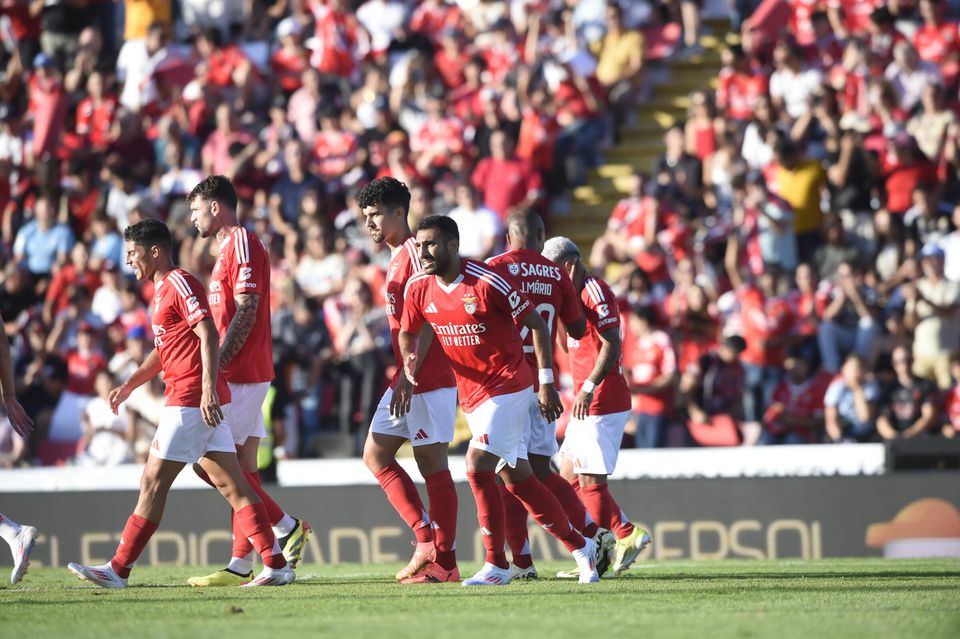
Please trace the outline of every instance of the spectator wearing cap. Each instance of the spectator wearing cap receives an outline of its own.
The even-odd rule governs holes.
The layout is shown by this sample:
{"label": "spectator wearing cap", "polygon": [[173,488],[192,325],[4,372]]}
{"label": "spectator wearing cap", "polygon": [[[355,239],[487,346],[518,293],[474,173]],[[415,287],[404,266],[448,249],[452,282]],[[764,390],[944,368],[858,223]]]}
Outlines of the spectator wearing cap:
{"label": "spectator wearing cap", "polygon": [[785,378],[774,392],[771,403],[763,415],[764,431],[760,443],[768,445],[818,443],[823,439],[825,429],[824,408],[824,397],[832,379],[828,373],[818,372],[815,360],[809,360],[802,349],[794,347],[788,353],[784,362]]}
{"label": "spectator wearing cap", "polygon": [[39,197],[34,203],[32,219],[23,226],[17,234],[13,247],[14,258],[19,261],[24,261],[34,277],[44,279],[49,277],[58,261],[65,260],[74,243],[74,236],[68,225],[56,221],[52,202],[45,197]]}
{"label": "spectator wearing cap", "polygon": [[774,105],[795,120],[807,112],[810,107],[810,99],[820,87],[823,81],[821,73],[813,68],[805,67],[799,48],[785,40],[780,40],[774,50],[774,65],[775,69],[770,78],[769,91]]}
{"label": "spectator wearing cap", "polygon": [[829,385],[824,398],[824,409],[827,438],[833,442],[869,441],[875,438],[877,405],[879,397],[879,386],[866,378],[863,361],[855,354],[850,354],[843,363],[841,374]]}
{"label": "spectator wearing cap", "polygon": [[301,87],[303,74],[309,67],[309,50],[303,45],[301,24],[294,17],[288,16],[278,23],[276,29],[276,35],[281,45],[273,53],[270,58],[270,68],[281,90],[288,96]]}
{"label": "spectator wearing cap", "polygon": [[625,340],[622,367],[632,395],[632,409],[637,435],[637,446],[643,448],[659,448],[665,446],[668,421],[672,406],[673,391],[677,378],[677,360],[671,338],[667,333],[657,328],[657,318],[655,309],[649,305],[635,308],[629,315],[630,340]]}
{"label": "spectator wearing cap", "polygon": [[960,285],[944,278],[944,250],[937,245],[927,244],[921,251],[922,276],[913,284],[903,286],[903,295],[906,301],[905,312],[905,324],[914,331],[914,373],[923,378],[935,381],[942,390],[950,387],[949,357],[960,347]]}
{"label": "spectator wearing cap", "polygon": [[842,262],[838,267],[831,291],[817,333],[820,355],[825,370],[831,373],[839,372],[843,361],[850,352],[857,354],[862,362],[871,362],[875,345],[880,331],[878,319],[878,299],[876,291],[864,282],[861,265],[853,262]]}
{"label": "spectator wearing cap", "polygon": [[820,241],[820,229],[823,216],[821,206],[822,195],[827,181],[825,173],[820,162],[802,156],[796,145],[785,136],[781,136],[774,148],[776,164],[774,178],[777,188],[778,195],[792,207],[794,212],[794,229],[797,243],[798,257],[800,261],[809,261]]}
{"label": "spectator wearing cap", "polygon": [[889,65],[884,73],[884,77],[892,82],[899,98],[899,105],[906,111],[910,112],[920,104],[923,92],[926,87],[942,83],[942,77],[936,64],[920,59],[916,50],[909,42],[903,41],[894,45],[894,61]]}
{"label": "spectator wearing cap", "polygon": [[42,158],[56,152],[60,141],[60,137],[66,123],[69,101],[63,90],[61,73],[57,69],[53,57],[45,53],[38,53],[33,62],[34,73],[28,82],[29,110],[33,118],[33,157]]}
{"label": "spectator wearing cap", "polygon": [[514,153],[513,141],[501,130],[493,132],[490,140],[491,156],[478,162],[471,177],[471,182],[481,195],[484,204],[498,215],[503,222],[514,211],[532,208],[542,196],[542,177],[529,162],[518,158]]}
{"label": "spectator wearing cap", "polygon": [[914,438],[929,432],[935,424],[939,412],[940,398],[935,384],[912,373],[912,356],[911,349],[905,346],[897,346],[892,353],[892,361],[895,377],[891,382],[881,387],[878,403],[877,432],[883,440]]}

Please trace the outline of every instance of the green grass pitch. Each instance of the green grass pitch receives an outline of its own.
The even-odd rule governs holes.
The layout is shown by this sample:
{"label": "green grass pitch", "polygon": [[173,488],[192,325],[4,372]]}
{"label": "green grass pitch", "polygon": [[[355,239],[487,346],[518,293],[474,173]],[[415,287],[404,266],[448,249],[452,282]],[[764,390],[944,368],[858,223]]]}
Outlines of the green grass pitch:
{"label": "green grass pitch", "polygon": [[[39,639],[50,637],[108,639],[166,637],[181,639],[293,638],[325,636],[355,638],[443,637],[501,639],[520,637],[626,637],[634,639],[686,637],[716,639],[725,637],[834,638],[920,637],[927,639],[960,637],[960,560],[851,560],[790,561],[654,562],[638,565],[623,576],[589,587],[550,578],[498,587],[466,589],[458,585],[398,586],[390,577],[399,566],[300,566],[296,584],[281,588],[240,589],[236,588],[194,589],[184,584],[187,576],[206,572],[188,567],[145,567],[134,570],[129,588],[121,591],[102,590],[77,580],[63,568],[33,569],[20,585],[0,588],[0,638]],[[548,562],[537,565],[542,575],[553,573],[567,564]],[[471,574],[476,565],[462,564],[462,575]]]}

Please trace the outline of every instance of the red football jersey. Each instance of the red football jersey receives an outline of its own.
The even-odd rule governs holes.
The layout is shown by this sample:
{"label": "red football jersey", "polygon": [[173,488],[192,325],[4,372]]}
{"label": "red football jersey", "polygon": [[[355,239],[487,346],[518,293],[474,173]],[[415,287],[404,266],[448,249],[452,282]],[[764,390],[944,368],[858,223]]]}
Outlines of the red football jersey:
{"label": "red football jersey", "polygon": [[519,327],[528,314],[534,311],[533,304],[502,276],[482,263],[463,258],[461,274],[451,286],[444,285],[434,276],[420,273],[410,278],[405,291],[405,302],[401,323],[402,330],[418,334],[424,322],[429,322],[450,362],[456,377],[459,403],[464,412],[469,413],[489,398],[519,392],[533,386],[533,376],[524,358]]}
{"label": "red football jersey", "polygon": [[[415,238],[411,235],[399,248],[395,250],[390,262],[384,287],[384,296],[386,307],[386,314],[390,328],[394,355],[398,368],[391,381],[390,388],[394,388],[400,371],[401,361],[398,339],[405,303],[404,291],[408,281],[414,276],[422,272],[422,266],[417,251]],[[436,342],[435,337],[416,376],[417,384],[414,388],[414,393],[423,393],[442,388],[450,388],[455,386],[456,382],[448,360],[442,349]]]}
{"label": "red football jersey", "polygon": [[[584,314],[576,292],[567,274],[554,262],[544,257],[538,252],[526,249],[518,249],[490,258],[487,263],[496,267],[511,280],[515,288],[528,297],[550,330],[551,344],[555,344],[557,340],[558,320],[566,325],[577,322]],[[523,348],[532,371],[539,370],[533,343],[532,333],[524,326],[520,331],[524,344]],[[535,389],[539,385],[535,381]]]}
{"label": "red football jersey", "polygon": [[220,254],[214,267],[210,282],[210,306],[221,340],[225,337],[229,326],[236,313],[235,295],[252,294],[261,296],[255,322],[241,349],[222,371],[229,382],[243,384],[268,382],[274,379],[272,348],[272,336],[269,299],[263,297],[269,294],[271,269],[268,253],[258,236],[239,226],[220,245]]}
{"label": "red football jersey", "polygon": [[[155,286],[152,321],[154,343],[160,358],[167,406],[200,407],[202,393],[202,372],[201,341],[193,330],[194,326],[211,314],[203,287],[195,277],[182,269],[174,268]],[[216,390],[221,406],[229,403],[232,397],[221,369],[216,384]]]}
{"label": "red football jersey", "polygon": [[[677,359],[671,338],[666,332],[655,330],[644,338],[636,337],[628,349],[625,343],[623,360],[632,383],[637,386],[647,385],[663,375],[675,373],[678,367]],[[667,415],[672,404],[672,389],[668,387],[653,393],[635,393],[632,398],[632,411],[652,415]]]}
{"label": "red football jersey", "polygon": [[947,23],[936,25],[925,24],[914,33],[913,43],[921,59],[929,61],[939,65],[951,54],[957,51],[960,46],[960,34],[957,23]]}
{"label": "red football jersey", "polygon": [[[586,311],[587,331],[580,341],[568,337],[568,348],[574,382],[574,392],[579,393],[583,383],[594,369],[601,346],[600,333],[612,328],[620,329],[620,315],[615,297],[606,283],[593,276],[586,278],[581,295],[581,301]],[[631,407],[631,396],[619,360],[616,365],[596,388],[589,415],[602,415],[628,411]]]}
{"label": "red football jersey", "polygon": [[773,396],[773,404],[782,404],[782,411],[775,410],[779,406],[774,406],[768,409],[764,417],[769,432],[776,434],[782,434],[792,430],[805,438],[812,443],[820,436],[819,432],[808,429],[793,429],[786,426],[782,423],[783,414],[799,418],[813,418],[822,419],[824,415],[824,398],[827,390],[833,380],[832,376],[826,373],[820,373],[800,385],[796,385],[787,380],[782,381],[777,387]]}

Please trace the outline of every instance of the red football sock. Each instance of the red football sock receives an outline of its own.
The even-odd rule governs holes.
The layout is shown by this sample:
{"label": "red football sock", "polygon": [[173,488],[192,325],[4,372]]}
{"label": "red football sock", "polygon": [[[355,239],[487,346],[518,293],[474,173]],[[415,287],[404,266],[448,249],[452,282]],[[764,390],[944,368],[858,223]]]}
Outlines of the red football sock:
{"label": "red football sock", "polygon": [[245,535],[243,530],[237,517],[236,512],[231,510],[231,525],[233,538],[231,556],[239,558],[246,558],[253,550],[253,546]]}
{"label": "red football sock", "polygon": [[418,543],[427,543],[435,540],[429,514],[424,509],[419,493],[411,478],[395,460],[389,465],[380,470],[375,476],[386,494],[389,501],[402,518],[413,531]]}
{"label": "red football sock", "polygon": [[504,504],[505,522],[505,535],[507,544],[510,548],[514,564],[521,568],[529,568],[532,564],[532,560],[527,527],[528,513],[523,504],[507,490],[506,486],[501,485],[501,496]]}
{"label": "red football sock", "polygon": [[[584,536],[593,538],[596,534],[599,526],[586,509],[584,509],[584,518],[585,522],[584,527],[580,529]],[[581,506],[583,506],[583,499],[581,487],[579,482],[579,478],[576,475],[568,484],[572,489],[577,498],[581,502]]]}
{"label": "red football sock", "polygon": [[559,501],[572,526],[586,535],[584,529],[586,525],[587,513],[576,492],[571,485],[558,474],[550,472],[541,482]]}
{"label": "red football sock", "polygon": [[507,486],[507,490],[521,502],[533,518],[551,534],[561,541],[571,552],[581,548],[586,544],[582,535],[572,527],[559,502],[539,481],[532,475],[519,483]]}
{"label": "red football sock", "polygon": [[630,521],[625,512],[617,505],[616,522],[611,530],[612,530],[617,538],[621,539],[626,537],[633,533],[635,526]]}
{"label": "red football sock", "polygon": [[582,492],[584,502],[592,517],[603,526],[613,531],[618,539],[628,536],[634,529],[628,520],[625,524],[621,521],[621,510],[610,493],[607,484],[584,485]]}
{"label": "red football sock", "polygon": [[449,469],[428,475],[425,479],[429,503],[429,514],[434,526],[433,532],[437,550],[437,564],[448,570],[453,570],[456,566],[455,542],[456,538],[458,505],[458,496]]}
{"label": "red football sock", "polygon": [[158,524],[132,513],[128,519],[121,535],[121,539],[116,552],[110,563],[115,572],[122,578],[127,578],[134,563],[140,555],[151,537],[158,528]]}
{"label": "red football sock", "polygon": [[493,564],[501,568],[509,568],[504,549],[504,509],[500,491],[496,479],[496,474],[490,470],[486,472],[466,472],[467,476],[477,504],[478,520],[482,533],[483,543],[486,550],[486,562]]}
{"label": "red football sock", "polygon": [[287,564],[281,552],[280,547],[273,533],[263,504],[258,502],[247,506],[237,511],[235,515],[244,536],[252,541],[254,548],[261,557],[265,566],[271,568],[282,568]]}
{"label": "red football sock", "polygon": [[282,520],[285,515],[285,512],[262,487],[259,472],[249,472],[244,470],[243,473],[250,485],[260,498],[265,507],[270,525],[274,526]]}

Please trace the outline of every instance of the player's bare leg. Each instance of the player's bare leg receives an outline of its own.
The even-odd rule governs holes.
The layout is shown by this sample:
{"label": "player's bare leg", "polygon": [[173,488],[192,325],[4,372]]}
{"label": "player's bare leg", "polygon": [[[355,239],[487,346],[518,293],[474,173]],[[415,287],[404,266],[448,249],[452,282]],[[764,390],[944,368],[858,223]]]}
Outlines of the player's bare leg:
{"label": "player's bare leg", "polygon": [[221,452],[209,452],[200,460],[200,465],[210,479],[212,483],[233,508],[235,518],[244,537],[250,539],[254,548],[260,555],[264,565],[263,571],[246,586],[284,585],[292,583],[295,577],[293,569],[289,567],[278,542],[271,528],[266,509],[254,488],[244,475],[236,454]]}
{"label": "player's bare leg", "polygon": [[[237,457],[244,477],[265,507],[273,532],[279,543],[284,556],[291,568],[295,568],[299,562],[311,530],[307,522],[293,518],[285,513],[262,487],[257,466],[257,456],[260,438],[248,437],[244,444],[237,446]],[[234,586],[249,582],[252,578],[254,550],[248,539],[243,535],[235,516],[235,511],[231,511],[231,524],[233,535],[233,543],[230,561],[226,568],[205,576],[192,577],[187,580],[190,585],[199,587],[214,586]],[[207,474],[199,464],[194,464],[194,471],[206,482],[212,484]]]}

